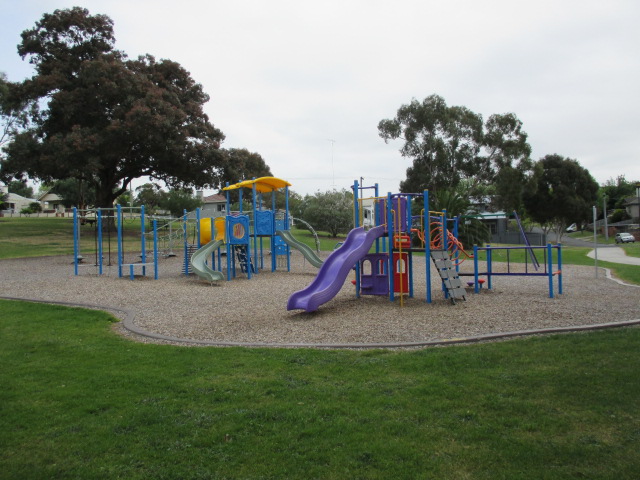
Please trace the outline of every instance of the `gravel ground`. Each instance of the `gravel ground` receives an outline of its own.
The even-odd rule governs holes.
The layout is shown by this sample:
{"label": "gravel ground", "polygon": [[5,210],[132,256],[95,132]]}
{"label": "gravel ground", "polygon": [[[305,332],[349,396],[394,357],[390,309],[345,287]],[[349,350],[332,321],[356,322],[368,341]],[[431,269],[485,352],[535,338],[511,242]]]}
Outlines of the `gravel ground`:
{"label": "gravel ground", "polygon": [[[564,294],[548,298],[548,281],[546,277],[494,277],[492,290],[483,289],[477,296],[468,290],[467,300],[453,305],[441,294],[437,273],[432,268],[433,286],[433,304],[425,304],[424,258],[414,259],[414,284],[415,298],[392,302],[386,297],[355,297],[351,274],[340,293],[314,313],[286,311],[287,299],[292,293],[306,287],[318,272],[296,252],[292,256],[291,273],[263,271],[249,280],[242,274],[232,281],[211,285],[194,276],[181,276],[181,257],[161,259],[159,280],[153,280],[151,268],[147,277],[136,276],[133,282],[128,277],[118,278],[116,267],[105,267],[105,275],[98,276],[95,266],[82,266],[78,276],[73,275],[72,257],[46,257],[0,261],[2,296],[115,307],[132,313],[129,319],[137,329],[173,338],[188,339],[198,342],[285,345],[350,345],[424,342],[505,332],[634,320],[640,318],[640,291],[637,287],[621,285],[601,275],[595,280],[593,267],[567,266],[563,269]],[[122,321],[116,329],[124,334],[145,342],[160,341],[135,335],[122,328]],[[468,262],[462,265],[467,272],[473,266]],[[500,270],[505,265],[496,264],[493,271]]]}

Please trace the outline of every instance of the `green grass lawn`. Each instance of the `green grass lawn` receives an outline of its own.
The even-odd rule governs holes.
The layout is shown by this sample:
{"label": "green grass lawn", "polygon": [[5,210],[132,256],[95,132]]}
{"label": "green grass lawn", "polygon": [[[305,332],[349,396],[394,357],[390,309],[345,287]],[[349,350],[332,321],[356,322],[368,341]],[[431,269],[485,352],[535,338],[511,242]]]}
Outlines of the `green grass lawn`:
{"label": "green grass lawn", "polygon": [[0,300],[0,478],[17,479],[81,478],[86,479],[312,478],[565,479],[634,479],[640,469],[640,414],[636,403],[640,395],[639,328],[513,340],[506,342],[411,351],[334,351],[285,349],[195,348],[140,344],[118,337],[110,329],[113,319],[103,312]]}
{"label": "green grass lawn", "polygon": [[[14,258],[33,257],[51,255],[72,255],[74,250],[73,235],[73,218],[37,217],[32,218],[24,217],[2,217],[0,221],[0,258]],[[141,251],[140,224],[138,219],[132,220],[125,219],[123,223],[123,244],[126,251]],[[88,225],[79,225],[80,231],[80,250],[82,255],[96,253],[96,227]],[[111,231],[104,229],[103,238],[103,248],[106,252],[110,241],[112,253],[117,251],[117,234],[115,228]],[[147,249],[152,249],[152,243],[150,238]],[[147,224],[146,231],[152,231]],[[190,239],[195,236],[190,232]]]}
{"label": "green grass lawn", "polygon": [[[332,237],[326,232],[318,231],[320,232],[316,232],[318,236],[321,251],[333,251],[335,248],[337,243],[344,242],[346,235],[340,235],[337,237]],[[315,251],[316,247],[315,237],[313,235],[309,230],[301,229],[295,227],[291,229],[292,235],[299,241],[306,244]]]}

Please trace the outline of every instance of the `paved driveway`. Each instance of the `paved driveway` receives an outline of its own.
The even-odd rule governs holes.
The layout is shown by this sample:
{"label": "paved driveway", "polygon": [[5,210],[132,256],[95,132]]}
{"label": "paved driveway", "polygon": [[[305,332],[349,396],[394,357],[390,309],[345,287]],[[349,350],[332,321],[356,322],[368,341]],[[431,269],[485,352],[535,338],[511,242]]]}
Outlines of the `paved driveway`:
{"label": "paved driveway", "polygon": [[[636,265],[640,266],[640,258],[627,256],[623,248],[615,246],[605,246],[597,248],[597,255],[598,260],[622,264]],[[596,251],[592,250],[587,255],[591,258],[595,258]]]}

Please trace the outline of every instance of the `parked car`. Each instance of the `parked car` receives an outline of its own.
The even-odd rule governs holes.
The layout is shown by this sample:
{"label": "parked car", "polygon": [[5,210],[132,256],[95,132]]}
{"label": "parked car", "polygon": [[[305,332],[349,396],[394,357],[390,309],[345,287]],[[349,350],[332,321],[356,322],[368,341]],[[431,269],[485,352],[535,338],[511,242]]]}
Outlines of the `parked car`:
{"label": "parked car", "polygon": [[566,232],[569,233],[576,232],[577,230],[577,225],[575,222],[568,227],[566,228]]}
{"label": "parked car", "polygon": [[615,236],[615,240],[616,244],[621,243],[633,243],[635,242],[635,238],[632,234],[628,233],[617,233]]}

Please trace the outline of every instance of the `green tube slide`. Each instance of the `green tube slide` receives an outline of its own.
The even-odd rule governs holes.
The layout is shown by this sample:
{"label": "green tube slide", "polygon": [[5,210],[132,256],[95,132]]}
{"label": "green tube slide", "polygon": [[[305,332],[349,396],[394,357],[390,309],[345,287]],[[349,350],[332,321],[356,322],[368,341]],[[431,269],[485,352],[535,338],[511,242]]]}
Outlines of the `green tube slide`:
{"label": "green tube slide", "polygon": [[323,262],[316,254],[312,249],[305,244],[295,239],[295,238],[290,231],[281,230],[277,230],[277,235],[279,235],[283,240],[286,243],[291,247],[296,249],[300,251],[306,260],[314,266],[314,267],[319,268],[322,266]]}
{"label": "green tube slide", "polygon": [[190,263],[193,270],[198,276],[210,282],[219,281],[224,279],[224,276],[222,272],[213,270],[205,263],[211,253],[224,244],[224,240],[219,240],[215,241],[212,241],[206,244],[199,249],[192,255]]}

